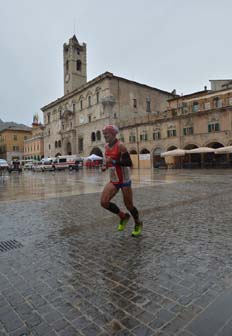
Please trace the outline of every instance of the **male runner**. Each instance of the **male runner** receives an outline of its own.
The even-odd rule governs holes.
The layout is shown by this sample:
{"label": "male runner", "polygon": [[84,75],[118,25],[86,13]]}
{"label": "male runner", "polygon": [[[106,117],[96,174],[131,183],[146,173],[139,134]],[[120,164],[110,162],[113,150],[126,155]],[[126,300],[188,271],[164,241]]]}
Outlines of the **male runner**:
{"label": "male runner", "polygon": [[[133,198],[131,185],[130,172],[130,167],[132,166],[132,162],[129,154],[124,144],[119,141],[116,137],[118,130],[117,126],[111,125],[107,125],[103,130],[103,134],[106,142],[105,151],[105,164],[102,169],[103,171],[109,168],[110,178],[110,182],[107,183],[102,193],[101,198],[101,206],[120,217],[120,222],[118,226],[118,231],[123,231],[126,225],[129,220],[131,214],[133,216],[135,224],[132,234],[135,237],[140,235],[142,231],[143,224],[139,217],[138,211],[133,204]],[[130,213],[126,213],[120,210],[116,204],[110,202],[112,198],[116,195],[120,188],[122,191],[124,203],[126,207]]]}

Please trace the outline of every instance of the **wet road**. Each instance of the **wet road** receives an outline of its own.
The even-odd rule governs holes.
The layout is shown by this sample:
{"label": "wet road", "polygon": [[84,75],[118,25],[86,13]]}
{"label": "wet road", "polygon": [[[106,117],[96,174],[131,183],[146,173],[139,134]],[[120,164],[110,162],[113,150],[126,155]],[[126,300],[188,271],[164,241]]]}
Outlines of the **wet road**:
{"label": "wet road", "polygon": [[[26,171],[22,173],[13,172],[11,175],[5,174],[2,178],[0,175],[0,201],[13,201],[54,198],[75,195],[90,193],[101,192],[105,184],[108,180],[108,172],[103,173],[98,170],[85,170],[85,169],[78,172],[71,171],[59,172],[36,172]],[[156,186],[168,183],[176,183],[179,181],[186,181],[205,180],[212,179],[216,176],[231,176],[231,171],[223,170],[214,171],[198,170],[194,171],[190,170],[153,170],[145,169],[143,170],[132,170],[133,188],[139,188],[149,186]]]}
{"label": "wet road", "polygon": [[[75,195],[98,192],[102,190],[104,185],[108,180],[108,172],[103,173],[98,170],[85,170],[85,169],[78,172],[73,171],[57,172],[33,172],[27,171],[22,174],[17,172],[10,175],[6,174],[2,179],[0,176],[0,201],[22,200],[31,199],[42,199],[65,196]],[[173,183],[178,177],[171,174],[150,171],[151,170],[141,170],[143,171],[134,170],[132,173],[134,188],[150,185],[156,185],[162,183]]]}
{"label": "wet road", "polygon": [[[0,335],[58,335],[63,336],[84,335],[138,335],[221,336],[232,335],[232,228],[231,224],[232,210],[232,170],[204,171],[154,171],[133,171],[134,201],[141,211],[145,226],[142,236],[136,239],[129,236],[134,226],[131,220],[124,232],[117,232],[117,218],[99,207],[100,192],[108,176],[96,171],[45,173],[26,173],[21,175],[13,174],[0,183],[0,228],[1,232],[0,251],[4,242],[12,241],[16,248],[0,252],[0,330]],[[116,197],[117,204],[121,204],[120,193]]]}

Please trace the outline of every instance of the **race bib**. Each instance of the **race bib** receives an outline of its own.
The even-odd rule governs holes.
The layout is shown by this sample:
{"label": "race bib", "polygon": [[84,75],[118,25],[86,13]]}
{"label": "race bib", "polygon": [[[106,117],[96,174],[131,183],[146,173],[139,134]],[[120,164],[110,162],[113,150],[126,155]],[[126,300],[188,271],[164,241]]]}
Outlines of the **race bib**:
{"label": "race bib", "polygon": [[119,179],[117,174],[116,169],[115,167],[109,167],[109,172],[110,180],[113,182],[119,182]]}

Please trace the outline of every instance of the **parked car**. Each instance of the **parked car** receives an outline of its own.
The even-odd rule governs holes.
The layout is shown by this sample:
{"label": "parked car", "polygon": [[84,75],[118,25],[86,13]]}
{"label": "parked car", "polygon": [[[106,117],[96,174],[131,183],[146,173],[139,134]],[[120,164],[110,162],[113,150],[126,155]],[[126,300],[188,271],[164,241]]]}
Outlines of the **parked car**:
{"label": "parked car", "polygon": [[10,169],[9,168],[9,166],[6,160],[2,159],[0,159],[0,169],[1,171],[6,170]]}
{"label": "parked car", "polygon": [[22,166],[24,170],[30,170],[34,167],[32,166],[40,161],[39,160],[29,159],[25,159],[27,160],[22,160]]}
{"label": "parked car", "polygon": [[28,162],[24,164],[24,170],[31,170],[33,167],[34,163],[32,162]]}

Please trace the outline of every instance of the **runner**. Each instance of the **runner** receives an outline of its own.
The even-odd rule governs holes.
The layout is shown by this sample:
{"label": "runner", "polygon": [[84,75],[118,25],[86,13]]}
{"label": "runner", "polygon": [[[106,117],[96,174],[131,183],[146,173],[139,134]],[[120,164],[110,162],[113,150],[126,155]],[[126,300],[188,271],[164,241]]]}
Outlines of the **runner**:
{"label": "runner", "polygon": [[[103,134],[106,142],[105,151],[105,165],[103,165],[102,170],[109,169],[110,177],[110,181],[105,186],[101,196],[101,206],[113,213],[118,215],[120,219],[120,222],[118,226],[118,231],[123,231],[125,227],[129,220],[131,214],[134,220],[135,225],[132,234],[135,237],[140,235],[142,231],[143,224],[139,217],[138,211],[133,204],[133,198],[130,175],[130,167],[132,166],[132,162],[129,154],[124,144],[119,141],[116,137],[117,133],[119,132],[117,127],[113,125],[107,125],[103,130]],[[122,190],[123,198],[124,203],[127,209],[130,213],[126,213],[120,210],[117,205],[111,202],[111,200],[117,193],[120,189]]]}

